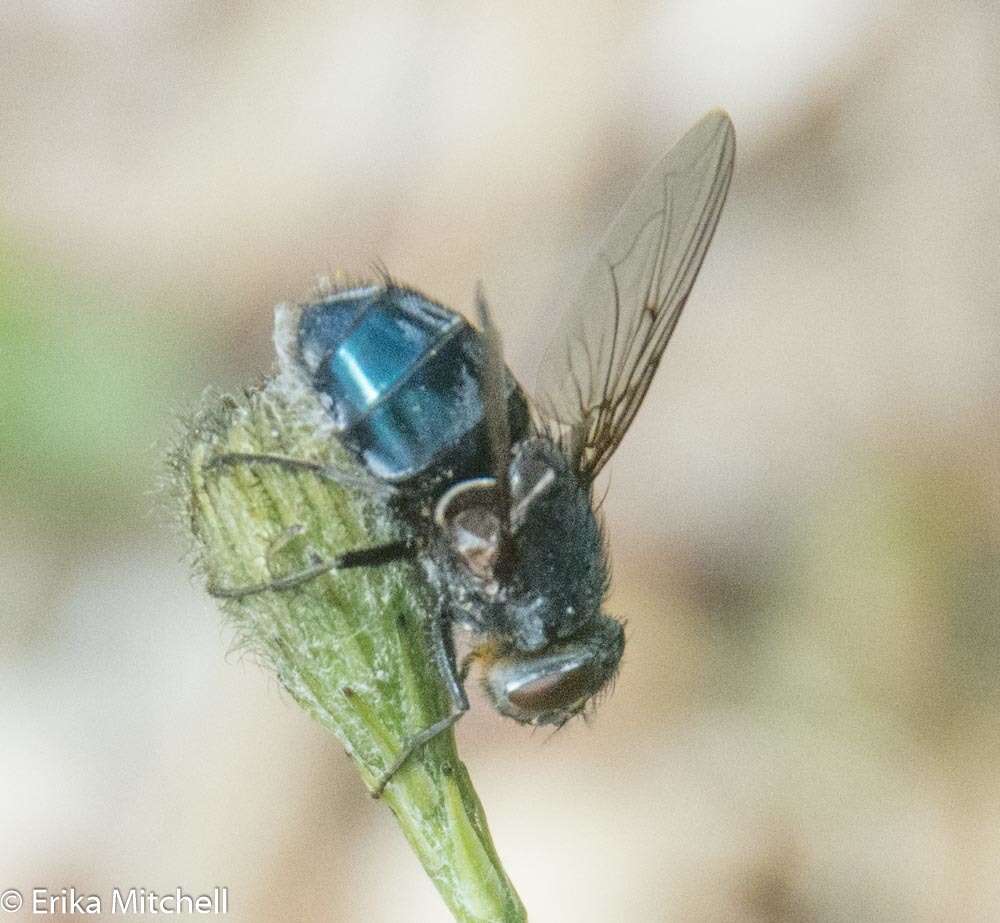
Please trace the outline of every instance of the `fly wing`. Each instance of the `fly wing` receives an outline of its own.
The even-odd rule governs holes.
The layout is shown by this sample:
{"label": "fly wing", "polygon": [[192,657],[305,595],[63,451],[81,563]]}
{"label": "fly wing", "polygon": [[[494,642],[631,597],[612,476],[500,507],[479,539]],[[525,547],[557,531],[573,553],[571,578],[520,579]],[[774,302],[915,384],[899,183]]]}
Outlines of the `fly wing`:
{"label": "fly wing", "polygon": [[536,402],[548,424],[556,427],[583,481],[589,483],[597,476],[622,440],[640,406],[683,309],[714,232],[729,186],[734,163],[735,134],[727,113],[716,109],[705,115],[641,181],[613,223],[595,261],[584,278],[580,295],[563,319],[544,356]]}
{"label": "fly wing", "polygon": [[507,578],[513,565],[510,521],[511,505],[509,483],[510,441],[508,383],[509,374],[503,358],[503,347],[500,333],[494,322],[481,286],[477,291],[477,308],[484,351],[483,367],[481,371],[482,400],[495,481],[496,510],[499,521],[498,547],[494,572],[501,581]]}

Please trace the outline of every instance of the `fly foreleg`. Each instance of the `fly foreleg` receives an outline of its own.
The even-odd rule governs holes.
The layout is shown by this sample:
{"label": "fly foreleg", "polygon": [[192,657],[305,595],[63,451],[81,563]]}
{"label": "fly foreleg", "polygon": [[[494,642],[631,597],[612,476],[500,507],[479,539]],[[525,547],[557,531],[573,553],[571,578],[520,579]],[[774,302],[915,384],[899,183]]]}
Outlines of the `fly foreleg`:
{"label": "fly foreleg", "polygon": [[399,754],[379,780],[372,792],[373,797],[378,798],[396,773],[419,748],[455,724],[469,710],[469,702],[458,673],[450,620],[445,609],[441,608],[427,623],[427,645],[433,662],[449,696],[452,713],[428,726],[407,740]]}

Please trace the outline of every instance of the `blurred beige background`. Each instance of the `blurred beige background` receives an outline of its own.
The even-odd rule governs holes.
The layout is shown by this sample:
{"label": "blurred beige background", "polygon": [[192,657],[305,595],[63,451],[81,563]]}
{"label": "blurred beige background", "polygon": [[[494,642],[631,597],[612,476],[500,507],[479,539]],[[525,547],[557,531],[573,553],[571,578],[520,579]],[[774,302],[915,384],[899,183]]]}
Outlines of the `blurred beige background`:
{"label": "blurred beige background", "polygon": [[726,106],[738,128],[738,163],[728,208],[666,362],[613,468],[606,512],[617,567],[611,610],[628,621],[629,646],[617,689],[589,728],[580,723],[549,739],[499,718],[479,698],[457,733],[507,867],[535,921],[984,921],[1000,919],[1000,251],[1000,12],[991,0],[965,2],[429,3],[205,3],[39,0],[6,5],[0,17],[0,447],[4,542],[0,543],[0,888],[230,887],[233,921],[438,921],[445,913],[386,810],[368,799],[337,742],[297,709],[266,674],[227,652],[231,634],[180,561],[182,543],[163,526],[153,491],[173,416],[209,387],[253,384],[270,366],[271,305],[306,294],[318,274],[385,263],[396,276],[463,310],[481,278],[502,324],[513,366],[530,383],[563,291],[637,177],[708,107]]}

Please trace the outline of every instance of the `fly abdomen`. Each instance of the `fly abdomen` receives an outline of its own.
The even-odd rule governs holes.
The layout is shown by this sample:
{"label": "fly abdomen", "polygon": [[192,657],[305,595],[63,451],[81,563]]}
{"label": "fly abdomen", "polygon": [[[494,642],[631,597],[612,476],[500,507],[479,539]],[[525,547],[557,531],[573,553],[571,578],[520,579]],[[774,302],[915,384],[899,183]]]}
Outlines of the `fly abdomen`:
{"label": "fly abdomen", "polygon": [[[368,286],[339,292],[303,310],[298,333],[300,354],[316,389],[326,397],[341,442],[378,478],[398,485],[438,472],[444,478],[473,476],[490,472],[489,449],[484,431],[480,379],[483,351],[480,335],[457,314],[413,291],[391,286]],[[525,432],[528,416],[524,397],[512,380],[508,404],[513,433]]]}

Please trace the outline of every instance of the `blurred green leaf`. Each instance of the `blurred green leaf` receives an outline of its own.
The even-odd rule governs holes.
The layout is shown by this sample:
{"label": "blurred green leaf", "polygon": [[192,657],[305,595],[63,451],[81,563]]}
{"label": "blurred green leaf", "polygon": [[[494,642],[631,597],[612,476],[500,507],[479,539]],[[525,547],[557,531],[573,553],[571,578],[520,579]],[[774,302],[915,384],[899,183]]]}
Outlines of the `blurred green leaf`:
{"label": "blurred green leaf", "polygon": [[122,304],[89,285],[62,279],[47,266],[6,253],[0,267],[0,450],[7,462],[0,470],[0,490],[33,510],[57,510],[61,516],[84,523],[97,519],[109,520],[142,508],[153,481],[157,455],[154,444],[164,438],[172,410],[185,394],[197,330],[186,330],[174,315]]}

